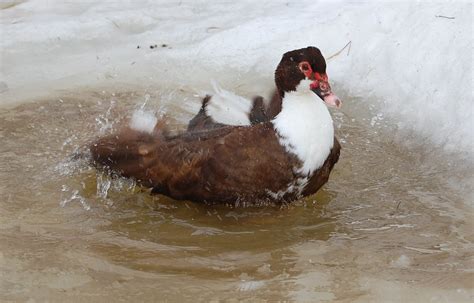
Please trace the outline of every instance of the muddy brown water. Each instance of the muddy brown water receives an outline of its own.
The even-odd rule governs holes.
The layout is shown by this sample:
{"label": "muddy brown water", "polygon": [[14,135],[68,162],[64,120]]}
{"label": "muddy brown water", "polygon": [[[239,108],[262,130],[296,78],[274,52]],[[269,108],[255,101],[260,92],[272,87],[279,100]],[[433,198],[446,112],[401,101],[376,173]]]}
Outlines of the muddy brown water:
{"label": "muddy brown water", "polygon": [[[409,133],[405,139],[381,116],[365,114],[371,109],[348,99],[342,112],[333,112],[338,137],[343,147],[340,161],[336,166],[327,185],[315,195],[289,205],[258,207],[211,206],[153,196],[129,180],[112,179],[96,171],[85,162],[70,156],[100,133],[110,132],[116,121],[130,114],[146,98],[140,93],[111,94],[78,92],[0,110],[0,301],[27,302],[104,301],[173,301],[248,300],[329,302],[469,302],[473,297],[474,278],[473,245],[474,235],[472,206],[472,162],[456,158],[426,144],[407,144],[416,141]],[[192,114],[176,106],[167,106],[167,114],[184,120]],[[152,94],[146,107],[159,108],[161,96]]]}

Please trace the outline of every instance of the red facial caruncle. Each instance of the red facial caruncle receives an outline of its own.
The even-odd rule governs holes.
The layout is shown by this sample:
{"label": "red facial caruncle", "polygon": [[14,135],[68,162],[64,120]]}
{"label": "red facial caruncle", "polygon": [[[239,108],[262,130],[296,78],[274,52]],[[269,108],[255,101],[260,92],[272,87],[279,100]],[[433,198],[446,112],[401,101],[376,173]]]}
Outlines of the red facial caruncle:
{"label": "red facial caruncle", "polygon": [[310,64],[306,61],[299,62],[299,68],[304,75],[305,75],[306,79],[313,80],[310,85],[310,89],[318,95],[327,105],[339,108],[342,104],[338,97],[333,93],[332,94],[331,88],[328,81],[328,77],[326,73],[322,73],[314,72]]}
{"label": "red facial caruncle", "polygon": [[299,67],[300,69],[306,77],[306,78],[311,79],[312,79],[313,75],[313,72],[311,66],[307,61],[302,61],[304,62],[299,63]]}

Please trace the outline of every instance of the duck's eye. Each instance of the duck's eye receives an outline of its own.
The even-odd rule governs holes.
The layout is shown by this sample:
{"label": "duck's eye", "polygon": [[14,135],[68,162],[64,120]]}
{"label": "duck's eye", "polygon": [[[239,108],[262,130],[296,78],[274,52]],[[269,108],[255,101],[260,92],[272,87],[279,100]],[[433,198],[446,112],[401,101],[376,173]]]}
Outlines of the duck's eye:
{"label": "duck's eye", "polygon": [[304,62],[299,63],[299,68],[303,74],[305,74],[306,77],[310,77],[312,73],[312,69],[310,64],[306,61],[302,61]]}

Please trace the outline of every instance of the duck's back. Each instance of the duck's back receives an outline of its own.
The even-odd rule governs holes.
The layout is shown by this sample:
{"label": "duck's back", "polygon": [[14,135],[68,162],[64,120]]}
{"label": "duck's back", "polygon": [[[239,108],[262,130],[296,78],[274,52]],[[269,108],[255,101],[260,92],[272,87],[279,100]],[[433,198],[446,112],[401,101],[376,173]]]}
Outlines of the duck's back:
{"label": "duck's back", "polygon": [[271,123],[263,123],[252,127],[227,127],[201,132],[190,132],[177,136],[168,138],[130,131],[131,130],[101,139],[92,145],[91,149],[95,163],[105,165],[127,177],[133,177],[145,186],[152,187],[154,192],[164,194],[176,199],[187,199],[195,201],[233,202],[240,199],[249,201],[256,200],[267,200],[269,192],[282,191],[294,178],[294,167],[298,165],[298,160],[281,146]]}

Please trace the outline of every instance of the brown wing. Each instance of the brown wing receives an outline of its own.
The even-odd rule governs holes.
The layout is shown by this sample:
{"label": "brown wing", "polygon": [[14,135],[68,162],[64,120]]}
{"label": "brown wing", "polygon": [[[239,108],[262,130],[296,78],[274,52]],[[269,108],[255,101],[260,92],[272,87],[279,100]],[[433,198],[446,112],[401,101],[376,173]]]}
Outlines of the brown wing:
{"label": "brown wing", "polygon": [[239,193],[239,196],[248,199],[263,199],[268,196],[268,191],[275,192],[285,190],[290,182],[294,180],[293,168],[299,165],[298,160],[293,156],[287,153],[279,143],[278,139],[270,123],[263,123],[254,126],[245,128],[241,133],[233,133],[226,138],[225,144],[216,145],[212,157],[206,167],[206,172],[210,171],[214,177],[213,183],[217,192],[221,192],[230,195],[234,192]]}
{"label": "brown wing", "polygon": [[189,132],[174,136],[165,136],[166,130],[155,128],[157,130],[152,134],[138,131],[125,127],[118,132],[98,139],[90,145],[90,149],[94,165],[99,166],[103,166],[126,177],[133,177],[145,184],[152,187],[147,171],[160,157],[162,158],[168,154],[178,154],[179,149],[184,149],[187,144],[196,145],[200,142],[204,142],[213,138],[223,136],[231,131],[233,128],[225,127],[213,130],[205,130],[198,132]]}
{"label": "brown wing", "polygon": [[267,195],[267,191],[277,192],[286,188],[287,184],[293,180],[293,166],[297,160],[286,153],[280,145],[271,124],[266,123],[250,127],[233,127],[228,129],[225,134],[214,136],[207,134],[203,137],[192,138],[189,134],[174,139],[159,147],[156,151],[155,157],[156,161],[148,170],[148,175],[157,191],[178,199],[188,199],[196,201],[218,201],[225,202],[240,199],[264,199]]}
{"label": "brown wing", "polygon": [[171,138],[156,137],[137,133],[133,136],[129,133],[125,135],[120,134],[102,139],[92,145],[91,149],[96,163],[101,163],[127,177],[133,177],[146,186],[153,187],[155,192],[165,194],[177,199],[188,199],[196,201],[209,201],[232,202],[238,199],[255,200],[265,199],[268,191],[276,192],[284,189],[294,178],[292,169],[297,160],[282,149],[270,123],[264,123],[249,127],[230,127],[199,133],[188,133]]}

